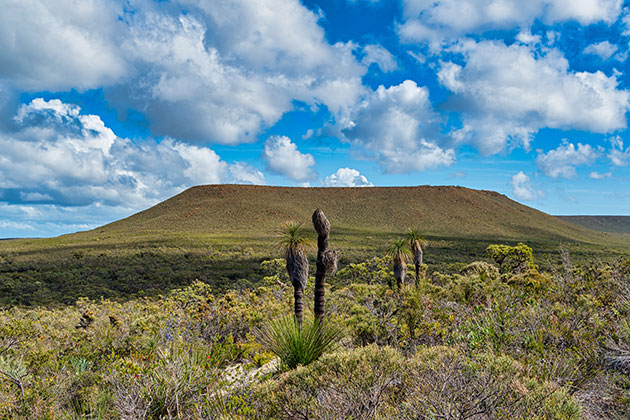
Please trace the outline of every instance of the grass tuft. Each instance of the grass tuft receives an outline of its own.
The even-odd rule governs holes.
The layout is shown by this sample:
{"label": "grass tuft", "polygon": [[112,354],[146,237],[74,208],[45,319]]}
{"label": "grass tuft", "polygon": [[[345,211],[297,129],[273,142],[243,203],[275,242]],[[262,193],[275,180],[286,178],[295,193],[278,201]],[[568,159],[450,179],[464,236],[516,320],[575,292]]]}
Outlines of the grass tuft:
{"label": "grass tuft", "polygon": [[344,335],[343,327],[329,322],[310,319],[304,322],[302,329],[298,326],[293,317],[284,317],[272,321],[258,332],[259,342],[267,349],[278,357],[284,365],[291,369],[295,368],[299,365],[307,365],[318,359],[322,354],[334,350]]}

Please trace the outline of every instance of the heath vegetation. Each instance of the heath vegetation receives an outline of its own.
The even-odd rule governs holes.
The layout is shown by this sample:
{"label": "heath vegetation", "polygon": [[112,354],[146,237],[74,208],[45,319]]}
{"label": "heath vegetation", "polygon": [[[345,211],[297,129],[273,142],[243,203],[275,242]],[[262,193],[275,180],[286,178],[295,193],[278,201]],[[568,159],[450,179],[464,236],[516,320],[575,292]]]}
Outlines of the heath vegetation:
{"label": "heath vegetation", "polygon": [[314,278],[309,278],[302,290],[306,315],[301,330],[293,319],[294,289],[285,259],[265,260],[258,268],[265,274],[257,287],[217,293],[201,281],[157,297],[121,301],[80,299],[72,305],[49,308],[6,307],[0,311],[0,418],[27,419],[382,419],[574,419],[627,418],[630,413],[630,260],[624,257],[613,263],[574,263],[566,251],[558,252],[562,264],[542,270],[526,244],[489,246],[485,259],[465,265],[456,273],[442,273],[423,266],[424,280],[413,285],[411,273],[397,286],[392,256],[377,257],[344,266],[325,283],[327,333],[322,335],[310,309],[315,297]]}
{"label": "heath vegetation", "polygon": [[[245,194],[232,211],[212,218],[185,193],[150,210],[96,231],[45,240],[4,241],[0,246],[0,376],[0,419],[154,419],[375,419],[621,419],[630,417],[630,262],[620,236],[611,239],[557,222],[490,192],[474,192],[487,208],[511,207],[522,219],[518,225],[490,218],[486,222],[464,218],[472,212],[432,212],[454,218],[455,224],[440,232],[398,229],[402,215],[379,213],[353,189],[347,197],[364,213],[378,213],[385,227],[371,230],[347,216],[337,229],[335,219],[345,212],[343,203],[312,214],[313,229],[301,223],[269,224],[244,210],[253,203]],[[224,199],[231,187],[192,190],[209,202]],[[287,216],[263,196],[257,216],[268,211],[271,219]],[[448,190],[451,201],[475,205],[465,189]],[[415,200],[420,188],[395,190],[401,200]],[[530,231],[532,239],[518,230],[535,219],[541,223],[539,231]],[[248,232],[239,225],[245,219],[258,228]],[[199,233],[199,223],[212,223],[208,233]],[[329,191],[304,189],[304,194],[326,195]],[[420,204],[412,221],[427,213]],[[305,197],[290,204],[299,207],[309,203]],[[283,197],[286,189],[263,190]],[[376,194],[391,194],[391,190],[375,188]],[[429,189],[422,194],[441,194],[440,189]],[[177,217],[170,210],[173,204],[180,206]],[[222,226],[230,232],[211,231]]]}

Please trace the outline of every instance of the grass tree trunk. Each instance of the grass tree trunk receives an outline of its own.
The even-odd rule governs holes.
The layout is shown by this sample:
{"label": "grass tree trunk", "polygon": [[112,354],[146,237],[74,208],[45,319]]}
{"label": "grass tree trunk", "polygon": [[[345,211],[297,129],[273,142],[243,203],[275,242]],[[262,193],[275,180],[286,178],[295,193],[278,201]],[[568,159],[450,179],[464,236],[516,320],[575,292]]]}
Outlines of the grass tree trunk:
{"label": "grass tree trunk", "polygon": [[304,302],[303,298],[304,294],[304,289],[301,287],[294,287],[294,315],[295,321],[301,329],[303,324],[304,312]]}
{"label": "grass tree trunk", "polygon": [[287,257],[287,270],[292,284],[294,288],[294,316],[297,324],[301,327],[303,323],[304,313],[304,302],[303,298],[304,294],[304,290],[308,277],[308,261],[305,252],[301,249],[295,249],[291,251]]}
{"label": "grass tree trunk", "polygon": [[328,242],[330,231],[330,223],[321,209],[316,209],[312,216],[312,220],[314,227],[318,234],[318,246],[316,266],[316,272],[314,290],[314,315],[317,321],[323,319],[325,312],[325,280],[327,271],[329,272],[336,268],[336,253],[332,251],[328,250]]}
{"label": "grass tree trunk", "polygon": [[397,285],[399,289],[404,285],[406,275],[407,267],[405,262],[402,258],[396,257],[398,258],[394,258],[394,275]]}
{"label": "grass tree trunk", "polygon": [[415,270],[416,286],[419,286],[420,283],[421,269],[423,262],[423,251],[421,247],[417,247],[414,251],[414,260]]}

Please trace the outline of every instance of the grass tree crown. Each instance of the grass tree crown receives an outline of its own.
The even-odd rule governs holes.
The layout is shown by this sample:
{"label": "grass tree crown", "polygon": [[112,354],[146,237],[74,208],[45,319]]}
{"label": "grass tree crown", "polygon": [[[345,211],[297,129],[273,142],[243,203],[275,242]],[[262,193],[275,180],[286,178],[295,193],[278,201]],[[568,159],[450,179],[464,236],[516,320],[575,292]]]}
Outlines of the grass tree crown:
{"label": "grass tree crown", "polygon": [[415,229],[409,229],[406,236],[409,242],[412,251],[415,252],[427,246],[427,240]]}
{"label": "grass tree crown", "polygon": [[410,250],[408,242],[404,238],[400,238],[393,241],[389,246],[387,250],[386,254],[396,260],[404,261],[408,258],[412,256],[411,250]]}
{"label": "grass tree crown", "polygon": [[313,246],[313,241],[307,234],[304,228],[303,223],[290,221],[283,224],[277,233],[277,246],[281,249],[284,254],[285,258],[287,258],[299,252],[304,253]]}

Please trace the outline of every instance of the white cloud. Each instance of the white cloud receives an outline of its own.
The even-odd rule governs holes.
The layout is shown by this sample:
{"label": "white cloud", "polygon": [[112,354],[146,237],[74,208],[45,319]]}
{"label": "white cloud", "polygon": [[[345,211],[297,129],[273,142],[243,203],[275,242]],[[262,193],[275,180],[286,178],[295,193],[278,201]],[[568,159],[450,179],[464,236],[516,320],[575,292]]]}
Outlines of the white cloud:
{"label": "white cloud", "polygon": [[21,237],[25,236],[34,237],[51,236],[95,228],[109,222],[126,217],[134,213],[137,209],[120,206],[113,207],[100,205],[99,203],[78,207],[74,206],[69,207],[47,204],[35,204],[28,206],[16,204],[0,203],[0,237]]}
{"label": "white cloud", "polygon": [[409,79],[398,85],[387,88],[381,86],[365,98],[363,102],[351,109],[348,120],[344,123],[346,127],[342,129],[343,135],[354,144],[364,148],[368,158],[378,161],[385,171],[391,173],[401,173],[451,165],[455,159],[454,150],[442,147],[436,140],[440,135],[439,129],[440,117],[432,110],[427,87],[418,87],[416,83]]}
{"label": "white cloud", "polygon": [[616,45],[612,44],[608,41],[605,41],[593,44],[587,46],[584,50],[584,54],[590,54],[599,56],[603,60],[607,60],[617,52],[618,48]]}
{"label": "white cloud", "polygon": [[491,29],[527,28],[537,19],[549,24],[563,21],[575,20],[584,25],[602,21],[613,23],[621,13],[621,0],[530,0],[526,1],[516,0],[440,0],[436,1],[416,0],[405,0],[403,4],[404,23],[398,27],[398,32],[404,42],[429,41],[435,51],[444,40],[454,39],[466,34],[478,33]]}
{"label": "white cloud", "polygon": [[315,160],[311,154],[304,154],[298,151],[296,144],[292,143],[288,137],[284,136],[272,136],[267,139],[262,153],[262,157],[266,162],[268,169],[272,172],[286,176],[292,180],[297,181],[306,181],[315,177],[315,173],[311,167],[315,165]]}
{"label": "white cloud", "polygon": [[364,47],[363,51],[365,55],[361,62],[365,65],[368,66],[373,63],[378,65],[382,72],[386,73],[394,71],[398,69],[398,65],[396,60],[392,54],[385,48],[377,44],[369,44]]}
{"label": "white cloud", "polygon": [[612,177],[612,173],[611,171],[604,173],[600,173],[596,171],[592,171],[589,175],[590,178],[593,179],[598,180],[607,179]]}
{"label": "white cloud", "polygon": [[[3,230],[20,231],[33,231],[36,229],[30,224],[22,222],[8,221],[0,221],[0,226]],[[3,234],[3,237],[10,237],[10,235]]]}
{"label": "white cloud", "polygon": [[249,165],[244,162],[236,162],[229,166],[229,172],[231,180],[230,181],[234,183],[250,184],[259,185],[263,185],[266,183],[265,178],[263,173],[250,165]]}
{"label": "white cloud", "polygon": [[10,79],[18,88],[32,91],[43,90],[63,90],[71,88],[87,89],[111,84],[119,81],[129,72],[129,67],[118,49],[117,43],[120,33],[125,31],[123,25],[117,18],[122,12],[122,5],[118,2],[103,0],[86,0],[78,2],[69,0],[60,0],[53,2],[41,0],[29,1],[3,1],[0,16],[0,49],[2,56],[0,63],[0,78]]}
{"label": "white cloud", "polygon": [[624,144],[623,139],[619,136],[615,136],[609,139],[611,146],[609,150],[608,156],[611,162],[615,166],[627,166],[630,160],[630,147],[627,147],[624,151]]}
{"label": "white cloud", "polygon": [[626,128],[626,113],[630,108],[630,92],[618,89],[617,75],[607,76],[599,71],[594,73],[570,71],[568,62],[559,51],[553,49],[538,53],[530,46],[515,44],[507,46],[501,42],[491,41],[476,42],[471,40],[458,43],[453,50],[465,56],[466,62],[464,66],[451,62],[443,62],[437,76],[441,84],[456,94],[449,102],[463,109],[463,127],[452,134],[457,141],[471,142],[484,154],[493,154],[503,151],[507,144],[520,145],[527,149],[533,134],[543,127],[586,130],[594,132],[604,133]]}
{"label": "white cloud", "polygon": [[520,200],[525,200],[529,201],[544,197],[544,192],[540,190],[536,190],[533,186],[529,177],[521,171],[513,176],[511,182],[513,190],[514,197]]}
{"label": "white cloud", "polygon": [[516,39],[520,42],[524,44],[537,44],[541,42],[541,37],[537,35],[532,35],[532,33],[528,30],[526,31],[522,31],[517,34]]}
{"label": "white cloud", "polygon": [[[97,115],[83,115],[79,107],[56,100],[46,101],[38,97],[30,103],[21,106],[15,119],[19,126],[19,130],[12,133],[0,133],[0,188],[3,192],[3,201],[11,203],[28,202],[52,202],[59,205],[85,206],[95,203],[139,209],[151,205],[192,185],[207,183],[219,183],[234,180],[244,180],[249,169],[241,163],[230,165],[224,161],[211,149],[186,144],[167,138],[158,143],[151,141],[136,143],[116,136]],[[252,172],[259,181],[263,174]]]}
{"label": "white cloud", "polygon": [[365,176],[361,175],[359,171],[351,168],[339,168],[336,172],[328,176],[324,180],[324,185],[330,187],[366,187],[373,186],[373,184],[369,182]]}
{"label": "white cloud", "polygon": [[44,194],[36,192],[24,193],[26,192],[20,192],[20,199],[25,202],[48,202],[53,201],[53,197],[47,194]]}
{"label": "white cloud", "polygon": [[576,166],[587,165],[591,165],[599,155],[598,151],[589,145],[578,143],[576,149],[575,145],[564,140],[562,145],[555,149],[551,150],[545,154],[541,152],[537,157],[536,162],[541,171],[546,175],[555,179],[561,177],[569,179],[577,176]]}
{"label": "white cloud", "polygon": [[[328,44],[324,30],[317,24],[320,17],[296,0],[238,0],[229,2],[186,0],[163,2],[100,0],[46,2],[42,0],[4,3],[0,21],[0,79],[19,89],[56,91],[74,88],[83,89],[105,87],[106,99],[123,113],[133,108],[146,115],[153,134],[197,143],[212,142],[231,144],[255,141],[259,132],[277,122],[284,113],[293,109],[293,101],[302,101],[314,106],[326,106],[335,114],[352,105],[365,92],[361,79],[367,68],[357,61],[353,53],[358,46],[352,43]],[[387,66],[382,56],[380,65]]]}
{"label": "white cloud", "polygon": [[176,13],[164,8],[136,15],[132,20],[130,38],[123,47],[140,67],[149,67],[150,71],[139,75],[132,84],[137,87],[134,106],[144,110],[149,117],[153,134],[171,136],[192,141],[209,141],[228,144],[253,142],[261,130],[272,125],[293,108],[292,101],[297,100],[314,106],[325,105],[335,114],[354,103],[364,90],[361,79],[366,70],[353,56],[354,43],[328,45],[323,29],[317,24],[319,17],[296,0],[240,0],[232,2],[206,2],[189,0],[183,2],[188,13]]}
{"label": "white cloud", "polygon": [[630,36],[630,8],[626,7],[627,8],[624,8],[623,18],[622,16],[623,30],[622,35],[626,36]]}

